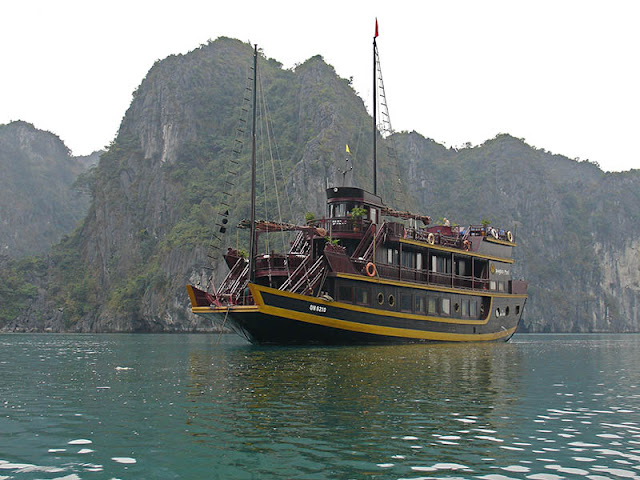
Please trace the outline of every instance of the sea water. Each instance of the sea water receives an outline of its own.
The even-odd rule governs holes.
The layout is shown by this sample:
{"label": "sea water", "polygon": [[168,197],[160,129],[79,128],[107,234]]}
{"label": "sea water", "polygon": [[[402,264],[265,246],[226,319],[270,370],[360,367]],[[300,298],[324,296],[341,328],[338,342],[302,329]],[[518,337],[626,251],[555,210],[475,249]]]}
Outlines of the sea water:
{"label": "sea water", "polygon": [[562,478],[617,479],[640,478],[640,335],[516,335],[510,343],[343,347],[255,347],[232,335],[50,335],[0,334],[0,479],[398,479],[558,479]]}

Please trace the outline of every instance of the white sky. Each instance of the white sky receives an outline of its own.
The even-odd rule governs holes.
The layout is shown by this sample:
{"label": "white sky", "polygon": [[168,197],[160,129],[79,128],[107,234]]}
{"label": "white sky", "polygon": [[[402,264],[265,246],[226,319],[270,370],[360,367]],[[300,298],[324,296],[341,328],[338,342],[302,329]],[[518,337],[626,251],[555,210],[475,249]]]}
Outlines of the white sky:
{"label": "white sky", "polygon": [[114,137],[135,90],[155,61],[171,54],[186,53],[210,39],[226,36],[258,44],[268,56],[290,67],[320,53],[342,78],[354,77],[354,86],[369,106],[372,85],[371,48],[375,17],[380,22],[378,44],[392,124],[396,130],[414,130],[445,145],[479,144],[499,133],[509,133],[536,147],[575,158],[597,161],[604,170],[617,171],[640,167],[640,151],[636,144],[640,128],[640,0],[429,0],[415,1],[341,0],[303,1],[135,0],[4,0],[0,5],[0,124],[20,119],[57,134],[77,156],[105,147]]}

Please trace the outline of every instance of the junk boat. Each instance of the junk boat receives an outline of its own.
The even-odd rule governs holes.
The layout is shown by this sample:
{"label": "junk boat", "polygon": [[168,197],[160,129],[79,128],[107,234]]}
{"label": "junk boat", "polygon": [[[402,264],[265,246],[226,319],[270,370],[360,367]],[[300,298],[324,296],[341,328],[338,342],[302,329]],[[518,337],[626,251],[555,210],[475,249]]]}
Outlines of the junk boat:
{"label": "junk boat", "polygon": [[[517,329],[527,298],[527,282],[512,279],[514,238],[513,232],[484,224],[466,226],[432,225],[430,217],[392,209],[376,193],[376,114],[374,101],[374,130],[373,193],[357,187],[345,186],[327,188],[327,215],[300,225],[255,220],[255,134],[252,162],[251,220],[240,225],[251,230],[248,258],[231,247],[224,256],[229,272],[216,290],[210,292],[193,285],[187,286],[193,313],[213,319],[256,344],[376,344],[429,342],[508,341]],[[274,232],[291,232],[295,237],[286,254],[255,252],[259,236]],[[254,57],[254,106],[258,55],[256,46]],[[374,72],[377,56],[377,21],[374,42]]]}

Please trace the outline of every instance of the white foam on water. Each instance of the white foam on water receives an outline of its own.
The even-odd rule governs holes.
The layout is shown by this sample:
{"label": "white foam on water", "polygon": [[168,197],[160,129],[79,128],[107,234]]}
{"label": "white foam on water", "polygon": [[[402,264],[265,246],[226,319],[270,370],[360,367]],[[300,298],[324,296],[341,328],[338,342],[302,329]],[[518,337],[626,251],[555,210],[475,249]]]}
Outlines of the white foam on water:
{"label": "white foam on water", "polygon": [[86,448],[83,448],[76,453],[81,454],[83,454],[92,453],[94,450]]}
{"label": "white foam on water", "polygon": [[583,447],[587,448],[592,447],[598,447],[602,446],[598,444],[588,443],[578,441],[576,442],[572,442],[567,445],[578,447]]}
{"label": "white foam on water", "polygon": [[603,476],[597,475],[588,475],[584,478],[586,478],[590,480],[612,480],[610,479],[612,478]]}
{"label": "white foam on water", "polygon": [[10,463],[9,462],[1,464],[0,465],[0,469],[7,470],[20,470],[31,467],[34,467],[34,465],[30,464]]}
{"label": "white foam on water", "polygon": [[[554,462],[557,460],[546,458],[538,458],[535,460],[542,462]],[[537,453],[542,453],[540,452],[534,452]]]}
{"label": "white foam on water", "polygon": [[407,458],[403,455],[394,455],[390,458],[397,459],[404,459]]}
{"label": "white foam on water", "polygon": [[69,442],[67,443],[70,445],[79,445],[92,444],[92,441],[87,439],[77,439]]}
{"label": "white foam on water", "polygon": [[459,445],[459,442],[455,442],[443,440],[438,440],[438,443],[444,445]]}
{"label": "white foam on water", "polygon": [[481,476],[476,477],[476,478],[484,480],[518,480],[517,478],[505,476],[506,475],[494,474],[489,474]]}
{"label": "white foam on water", "polygon": [[502,446],[498,447],[506,450],[519,451],[524,451],[524,449],[522,448],[509,446],[505,446],[501,445]]}
{"label": "white foam on water", "polygon": [[460,440],[461,438],[460,436],[452,435],[446,435],[438,437],[442,440]]}
{"label": "white foam on water", "polygon": [[457,418],[456,420],[463,423],[467,423],[471,424],[472,423],[476,423],[476,421],[475,419],[465,418]]}
{"label": "white foam on water", "polygon": [[576,436],[572,434],[561,433],[557,435],[564,438],[573,438]]}
{"label": "white foam on water", "polygon": [[380,463],[382,464],[377,464],[378,467],[383,468],[390,468],[394,466],[396,464],[390,463]]}
{"label": "white foam on water", "polygon": [[601,425],[608,427],[619,428],[631,430],[639,430],[639,428],[633,424],[629,422],[625,422],[624,424],[622,424],[602,423]]}
{"label": "white foam on water", "polygon": [[625,478],[638,478],[637,474],[633,471],[621,469],[611,468],[604,466],[594,466],[591,470],[596,472],[607,473],[620,477]]}
{"label": "white foam on water", "polygon": [[616,434],[597,434],[596,436],[603,438],[614,439],[619,439],[624,438]]}
{"label": "white foam on water", "polygon": [[538,480],[560,480],[566,478],[564,477],[553,474],[545,473],[537,473],[539,474],[535,474],[526,476],[527,479]]}
{"label": "white foam on water", "polygon": [[525,473],[530,472],[530,468],[518,465],[510,465],[512,466],[502,467],[501,466],[502,470],[503,470],[516,473]]}
{"label": "white foam on water", "polygon": [[409,447],[412,449],[421,449],[424,447],[417,445],[413,445]]}
{"label": "white foam on water", "polygon": [[82,478],[75,474],[71,474],[63,477],[57,477],[51,480],[82,480],[80,479]]}
{"label": "white foam on water", "polygon": [[584,476],[588,474],[589,472],[585,470],[577,468],[572,468],[562,467],[556,470],[560,473],[565,473],[571,475],[575,475]]}
{"label": "white foam on water", "polygon": [[481,428],[474,428],[471,430],[477,431],[483,433],[493,434],[498,432],[496,430]]}
{"label": "white foam on water", "polygon": [[403,439],[401,440],[418,440],[418,437],[412,436],[406,436],[401,438]]}
{"label": "white foam on water", "polygon": [[572,457],[573,460],[579,462],[591,462],[596,461],[596,459],[587,457]]}
{"label": "white foam on water", "polygon": [[136,459],[129,457],[113,457],[110,459],[117,463],[124,464],[134,464],[137,462]]}
{"label": "white foam on water", "polygon": [[481,440],[486,440],[500,443],[504,442],[504,440],[494,437],[490,436],[481,435],[474,437]]}
{"label": "white foam on water", "polygon": [[414,466],[410,468],[414,471],[425,472],[433,472],[437,471],[437,469],[433,467],[419,466]]}
{"label": "white foam on water", "polygon": [[48,449],[48,453],[59,453],[64,452],[67,450],[65,449]]}

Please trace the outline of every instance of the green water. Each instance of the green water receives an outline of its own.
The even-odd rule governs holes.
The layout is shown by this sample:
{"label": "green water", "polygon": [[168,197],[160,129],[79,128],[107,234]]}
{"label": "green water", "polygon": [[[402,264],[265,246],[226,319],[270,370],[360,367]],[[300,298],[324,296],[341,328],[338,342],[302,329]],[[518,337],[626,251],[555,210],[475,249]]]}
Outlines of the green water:
{"label": "green water", "polygon": [[640,335],[516,335],[509,344],[448,344],[372,347],[254,347],[233,336],[201,335],[11,335],[0,335],[0,479],[360,479],[478,478],[486,480],[584,478],[640,478]]}

